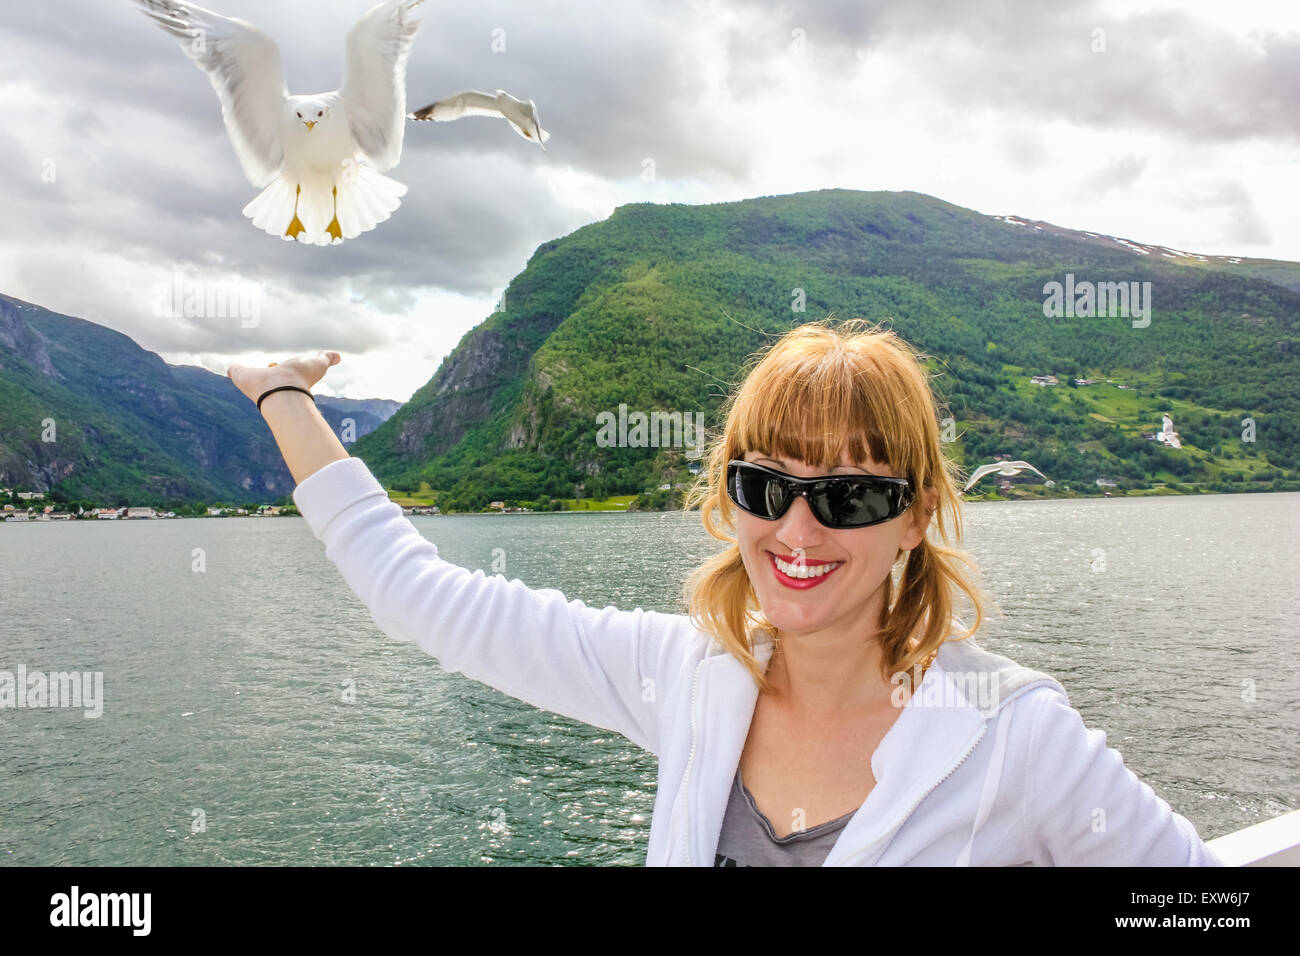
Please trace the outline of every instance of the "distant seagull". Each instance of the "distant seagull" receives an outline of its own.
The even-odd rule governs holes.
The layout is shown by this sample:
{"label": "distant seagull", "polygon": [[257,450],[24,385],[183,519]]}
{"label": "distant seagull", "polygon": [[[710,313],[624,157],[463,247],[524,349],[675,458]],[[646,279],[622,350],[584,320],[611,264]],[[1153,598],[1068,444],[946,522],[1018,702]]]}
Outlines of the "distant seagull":
{"label": "distant seagull", "polygon": [[1178,434],[1174,429],[1173,423],[1171,417],[1167,414],[1163,416],[1162,429],[1156,436],[1156,440],[1165,444],[1173,448],[1181,448],[1181,442]]}
{"label": "distant seagull", "polygon": [[367,232],[397,209],[407,186],[381,174],[397,164],[401,156],[406,113],[405,88],[406,63],[420,22],[408,19],[408,13],[424,0],[386,0],[369,9],[347,35],[343,81],[339,90],[313,95],[289,95],[283,75],[278,47],[274,40],[247,21],[225,17],[184,0],[135,0],[151,18],[180,41],[181,48],[208,77],[221,102],[226,128],[246,177],[263,192],[245,206],[242,213],[271,235],[318,245],[336,244]]}
{"label": "distant seagull", "polygon": [[1019,474],[1025,470],[1032,471],[1047,480],[1046,476],[1027,462],[1022,460],[995,462],[983,465],[976,469],[963,490],[968,491],[984,476],[995,473],[1001,476],[1011,477]]}
{"label": "distant seagull", "polygon": [[544,143],[550,138],[550,133],[541,128],[536,106],[533,100],[521,101],[501,89],[492,94],[470,90],[458,93],[429,105],[410,114],[410,118],[420,121],[452,121],[467,116],[496,116],[505,118],[520,135],[538,144],[545,151]]}

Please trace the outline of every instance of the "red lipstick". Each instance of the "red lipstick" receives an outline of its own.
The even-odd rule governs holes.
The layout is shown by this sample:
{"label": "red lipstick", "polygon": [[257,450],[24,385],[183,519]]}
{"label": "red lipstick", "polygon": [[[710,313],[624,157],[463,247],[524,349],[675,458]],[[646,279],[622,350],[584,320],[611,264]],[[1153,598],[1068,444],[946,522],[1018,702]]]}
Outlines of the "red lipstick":
{"label": "red lipstick", "polygon": [[[782,571],[776,563],[778,556],[770,552],[767,552],[774,575],[779,582],[788,588],[803,590],[817,586],[829,578],[843,562],[827,562],[823,561],[811,562],[805,558],[801,563],[805,568],[816,568],[829,565],[831,569],[818,576],[805,578],[795,578]],[[780,556],[780,560],[788,564],[797,564],[801,562],[793,555],[788,556]]]}

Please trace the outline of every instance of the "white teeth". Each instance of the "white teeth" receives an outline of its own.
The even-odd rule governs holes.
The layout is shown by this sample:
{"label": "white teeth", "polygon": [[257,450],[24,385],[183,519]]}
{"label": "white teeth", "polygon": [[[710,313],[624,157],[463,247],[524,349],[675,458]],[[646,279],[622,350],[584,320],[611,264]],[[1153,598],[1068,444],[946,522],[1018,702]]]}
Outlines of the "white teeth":
{"label": "white teeth", "polygon": [[804,579],[819,577],[838,567],[841,562],[811,566],[799,566],[791,564],[773,556],[778,569],[791,578]]}

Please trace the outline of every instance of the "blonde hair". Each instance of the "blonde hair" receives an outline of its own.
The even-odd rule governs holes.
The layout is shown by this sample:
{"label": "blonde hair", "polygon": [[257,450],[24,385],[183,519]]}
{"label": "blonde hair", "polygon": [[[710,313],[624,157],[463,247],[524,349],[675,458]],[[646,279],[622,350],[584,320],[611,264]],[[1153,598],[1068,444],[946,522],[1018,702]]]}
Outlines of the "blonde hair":
{"label": "blonde hair", "polygon": [[984,594],[960,565],[978,574],[974,559],[951,546],[961,540],[960,468],[942,453],[936,403],[921,356],[892,331],[856,318],[833,328],[827,319],[804,324],[780,336],[723,405],[726,420],[722,433],[710,443],[707,463],[686,496],[686,508],[699,507],[706,531],[731,545],[696,568],[685,582],[685,598],[692,624],[712,635],[748,668],[761,689],[770,687],[755,653],[750,627],[762,628],[779,640],[775,629],[762,614],[735,536],[734,505],[725,492],[727,462],[755,450],[830,470],[839,465],[846,444],[852,459],[890,465],[912,481],[916,499],[904,517],[909,520],[926,507],[927,490],[938,492],[934,515],[938,541],[930,540],[929,530],[909,556],[894,593],[893,571],[887,579],[878,636],[884,673],[911,673],[952,634],[954,598],[958,589],[967,595],[974,607],[974,622],[960,637],[971,637],[985,618]]}

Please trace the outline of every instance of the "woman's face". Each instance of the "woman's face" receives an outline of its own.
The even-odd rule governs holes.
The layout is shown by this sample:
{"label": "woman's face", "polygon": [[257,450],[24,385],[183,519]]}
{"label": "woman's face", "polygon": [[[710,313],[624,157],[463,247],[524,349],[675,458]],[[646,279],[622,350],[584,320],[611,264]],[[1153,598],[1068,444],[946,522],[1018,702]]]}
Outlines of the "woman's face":
{"label": "woman's face", "polygon": [[[796,496],[780,519],[772,521],[756,517],[738,508],[734,509],[741,555],[766,619],[785,636],[820,632],[833,628],[869,627],[877,618],[868,616],[900,550],[909,550],[919,545],[929,520],[923,509],[934,505],[925,501],[896,518],[870,527],[852,529],[830,529],[817,520],[803,496]],[[797,460],[786,460],[751,451],[743,459],[799,478],[819,477],[828,473]],[[828,474],[867,474],[903,477],[897,471],[870,461],[853,463],[846,452],[841,464]],[[806,569],[828,568],[820,577],[797,579],[783,573],[779,562],[794,564],[801,556]]]}

